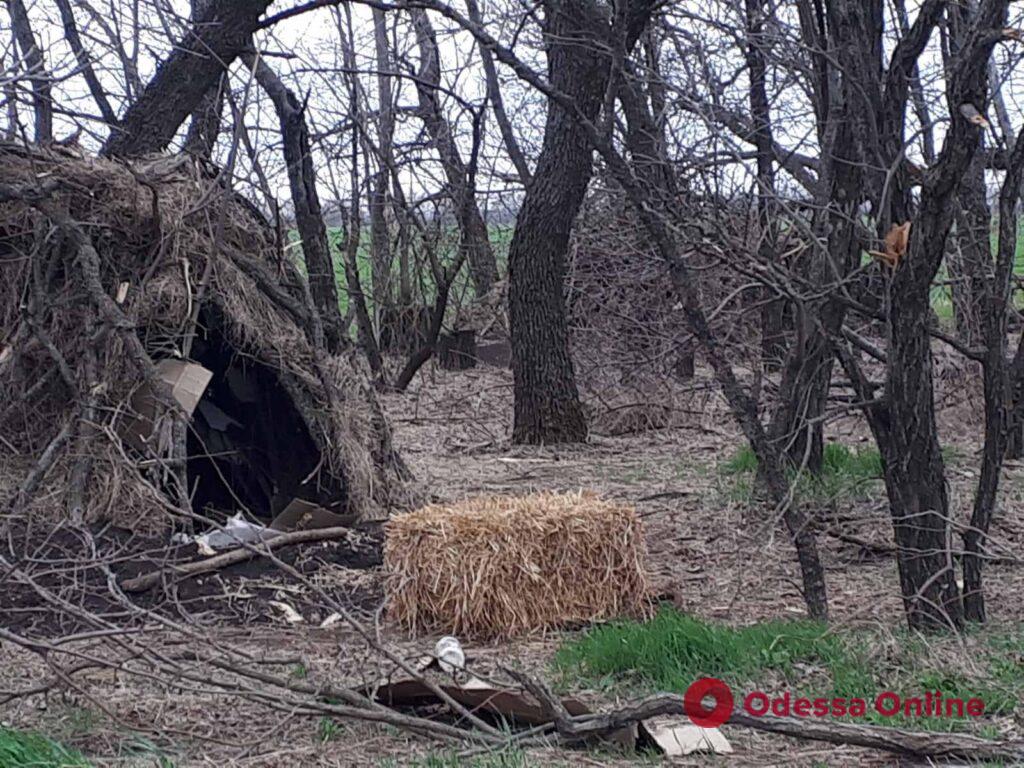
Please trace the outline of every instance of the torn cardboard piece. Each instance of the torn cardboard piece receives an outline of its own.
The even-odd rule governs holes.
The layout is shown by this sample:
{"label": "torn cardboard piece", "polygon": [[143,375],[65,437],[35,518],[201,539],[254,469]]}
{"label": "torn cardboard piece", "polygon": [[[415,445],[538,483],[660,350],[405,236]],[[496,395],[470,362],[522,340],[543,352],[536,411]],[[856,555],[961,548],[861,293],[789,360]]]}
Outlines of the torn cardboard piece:
{"label": "torn cardboard piece", "polygon": [[[525,726],[536,726],[551,722],[538,702],[529,694],[513,688],[499,688],[471,676],[464,682],[446,682],[437,686],[449,696],[474,713],[484,713],[495,716],[512,725]],[[407,679],[362,689],[362,693],[387,706],[419,706],[442,703],[426,684],[416,679]],[[605,741],[614,743],[631,750],[636,749],[638,734],[636,726],[627,726],[612,733]],[[562,705],[571,716],[590,714],[591,710],[581,701],[571,696],[561,699]]]}
{"label": "torn cardboard piece", "polygon": [[356,522],[357,516],[353,514],[342,515],[330,511],[310,501],[297,498],[291,501],[274,519],[269,526],[272,530],[282,532],[351,526]]}
{"label": "torn cardboard piece", "polygon": [[697,753],[706,754],[730,754],[734,751],[728,741],[718,728],[704,728],[691,723],[672,721],[648,721],[641,724],[640,728],[644,731],[642,738],[651,743],[667,756],[684,756]]}
{"label": "torn cardboard piece", "polygon": [[[170,386],[172,395],[190,417],[193,414],[213,375],[211,371],[197,364],[175,359],[165,359],[157,362],[155,365],[159,378]],[[153,434],[154,422],[159,406],[158,400],[148,384],[143,384],[134,394],[131,400],[131,409],[134,414],[120,433],[122,440],[137,450],[144,450]]]}

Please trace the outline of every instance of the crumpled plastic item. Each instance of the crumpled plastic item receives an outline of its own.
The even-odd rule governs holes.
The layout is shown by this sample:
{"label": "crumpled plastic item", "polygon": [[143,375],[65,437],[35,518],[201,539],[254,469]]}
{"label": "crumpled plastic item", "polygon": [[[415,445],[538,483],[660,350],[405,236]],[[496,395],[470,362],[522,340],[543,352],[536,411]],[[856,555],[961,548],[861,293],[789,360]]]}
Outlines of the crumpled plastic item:
{"label": "crumpled plastic item", "polygon": [[186,543],[195,542],[201,554],[210,555],[221,549],[235,548],[243,544],[261,542],[280,535],[282,531],[273,530],[262,525],[244,519],[243,514],[240,512],[229,518],[223,528],[215,529],[193,537],[186,534],[175,534],[171,539],[176,543]]}

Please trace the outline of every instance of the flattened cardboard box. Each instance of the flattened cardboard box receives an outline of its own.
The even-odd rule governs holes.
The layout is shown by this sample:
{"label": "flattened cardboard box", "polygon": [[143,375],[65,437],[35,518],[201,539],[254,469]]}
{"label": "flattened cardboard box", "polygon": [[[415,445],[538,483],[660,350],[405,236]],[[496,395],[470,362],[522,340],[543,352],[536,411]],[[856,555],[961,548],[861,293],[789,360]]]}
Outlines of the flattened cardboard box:
{"label": "flattened cardboard box", "polygon": [[[211,371],[197,364],[175,359],[159,360],[155,365],[159,377],[170,386],[172,395],[190,417],[194,412],[213,375]],[[120,433],[125,442],[138,450],[144,449],[153,431],[153,420],[158,408],[157,400],[147,383],[142,385],[134,394],[131,401],[131,408],[134,415]]]}

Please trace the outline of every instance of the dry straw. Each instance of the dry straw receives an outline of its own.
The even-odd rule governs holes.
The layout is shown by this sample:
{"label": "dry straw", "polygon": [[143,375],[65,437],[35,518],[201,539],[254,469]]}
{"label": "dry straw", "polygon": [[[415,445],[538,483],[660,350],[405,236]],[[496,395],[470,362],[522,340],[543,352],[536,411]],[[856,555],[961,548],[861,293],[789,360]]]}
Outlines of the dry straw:
{"label": "dry straw", "polygon": [[464,638],[495,639],[536,632],[568,624],[646,613],[650,607],[645,568],[645,549],[640,522],[633,508],[608,502],[589,492],[545,493],[518,497],[496,496],[472,498],[450,506],[432,505],[398,517],[388,522],[384,555],[390,616],[411,633],[450,633]]}

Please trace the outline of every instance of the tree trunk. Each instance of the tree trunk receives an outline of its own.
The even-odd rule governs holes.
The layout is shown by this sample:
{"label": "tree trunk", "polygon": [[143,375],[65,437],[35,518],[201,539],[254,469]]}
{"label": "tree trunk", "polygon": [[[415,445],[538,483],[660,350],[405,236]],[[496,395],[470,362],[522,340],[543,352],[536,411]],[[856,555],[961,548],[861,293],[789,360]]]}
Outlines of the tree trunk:
{"label": "tree trunk", "polygon": [[264,61],[260,60],[256,64],[256,75],[259,83],[273,103],[280,122],[284,153],[297,226],[302,243],[302,249],[311,294],[322,323],[328,351],[335,353],[341,350],[347,343],[339,305],[335,272],[317,190],[308,130],[302,105]]}
{"label": "tree trunk", "polygon": [[[766,84],[767,70],[761,37],[764,29],[764,18],[768,9],[763,0],[745,0],[747,31],[746,56],[750,80],[749,99],[754,130],[753,137],[757,155],[757,177],[758,260],[767,266],[775,261],[776,215],[773,211],[775,192],[772,125]],[[769,287],[764,291],[761,315],[762,365],[766,371],[775,371],[781,367],[786,351],[783,323],[784,301],[773,296],[773,290]]]}
{"label": "tree trunk", "polygon": [[995,508],[1002,466],[1007,452],[1013,402],[1011,375],[1020,381],[1020,370],[1011,367],[1007,358],[1007,317],[1012,293],[1011,286],[1018,232],[1017,207],[1024,170],[1024,141],[1018,141],[1013,149],[999,198],[999,229],[997,257],[993,274],[987,268],[983,276],[979,313],[984,323],[986,352],[983,368],[985,411],[985,426],[981,468],[970,525],[964,537],[963,576],[963,594],[965,619],[981,623],[987,620],[982,577],[986,540]]}
{"label": "tree trunk", "polygon": [[[579,398],[570,352],[564,292],[569,236],[592,173],[592,149],[580,124],[565,107],[549,100],[542,151],[518,215],[509,253],[509,316],[512,344],[515,405],[513,441],[534,444],[581,441],[587,437],[587,425]],[[585,118],[592,121],[599,113],[607,82],[608,56],[601,51],[607,46],[590,5],[580,0],[546,2],[548,77],[553,86],[568,95]]]}
{"label": "tree trunk", "polygon": [[419,100],[418,114],[424,123],[433,145],[440,157],[460,231],[460,247],[466,255],[477,296],[483,296],[490,292],[497,275],[496,259],[490,244],[486,225],[477,205],[471,171],[463,162],[450,127],[443,113],[438,97],[440,82],[440,58],[435,32],[426,12],[421,9],[411,10],[420,54],[420,68],[415,82]]}
{"label": "tree trunk", "polygon": [[272,0],[211,0],[210,5],[175,45],[172,53],[159,66],[155,75],[139,97],[128,109],[118,127],[114,129],[101,150],[101,154],[129,156],[161,151],[167,147],[186,118],[196,110],[205,95],[215,87],[217,80],[231,62],[245,51],[258,24],[259,18]]}
{"label": "tree trunk", "polygon": [[1008,0],[985,0],[974,14],[947,88],[949,103],[955,106],[940,156],[924,181],[907,252],[896,268],[890,284],[886,395],[888,439],[882,444],[886,486],[892,514],[903,597],[910,627],[916,629],[960,627],[964,617],[950,545],[949,507],[942,455],[937,433],[934,404],[929,326],[931,318],[930,289],[942,258],[961,183],[973,161],[981,139],[981,129],[960,106],[968,104],[983,112],[987,101],[988,61],[997,38],[989,31],[1004,27]]}
{"label": "tree trunk", "polygon": [[[949,507],[941,448],[938,439],[933,399],[932,362],[929,331],[930,309],[928,285],[915,289],[900,284],[893,287],[889,321],[890,335],[886,397],[889,404],[889,432],[891,440],[884,448],[885,480],[893,523],[902,592],[909,624],[914,629],[955,628],[961,624],[962,611],[949,542]],[[916,256],[924,240],[919,240],[918,248],[911,251]]]}
{"label": "tree trunk", "polygon": [[[192,112],[184,146],[185,151],[205,160],[210,160],[220,131],[221,113],[224,102],[224,90],[228,85],[227,74],[225,70],[218,79],[216,86],[205,93],[196,109]],[[193,21],[199,18],[210,9],[211,0],[192,0],[191,4]]]}
{"label": "tree trunk", "polygon": [[221,124],[221,114],[224,102],[224,88],[228,86],[227,74],[223,73],[216,86],[204,95],[195,111],[192,113],[188,130],[186,134],[184,149],[187,152],[205,160],[210,160],[220,132]]}
{"label": "tree trunk", "polygon": [[954,314],[958,336],[970,347],[979,346],[985,337],[984,302],[986,277],[991,269],[992,260],[991,241],[992,218],[987,199],[983,153],[978,152],[966,173],[961,186],[955,219],[956,230],[951,239],[947,263],[951,283]]}
{"label": "tree trunk", "polygon": [[14,34],[21,52],[21,59],[31,84],[33,96],[33,107],[35,118],[35,142],[40,143],[50,142],[53,138],[53,109],[51,97],[51,78],[46,68],[44,57],[33,32],[23,0],[8,0],[8,9]]}
{"label": "tree trunk", "polygon": [[[372,176],[371,204],[373,208],[371,219],[376,235],[371,238],[375,266],[374,276],[389,285],[385,292],[390,300],[391,248],[384,213],[388,200],[388,179],[391,179],[393,210],[399,215],[399,204],[404,202],[404,195],[397,175],[394,154],[394,103],[392,81],[394,66],[388,39],[387,18],[383,10],[373,7],[372,13],[377,71],[376,77],[378,101],[378,138],[377,151],[382,167],[379,174]],[[398,256],[398,308],[403,309],[412,304],[412,286],[408,248],[408,215],[400,215],[400,224]],[[378,313],[383,317],[383,312],[392,308],[383,301]],[[382,324],[381,331],[382,339],[384,328]]]}

